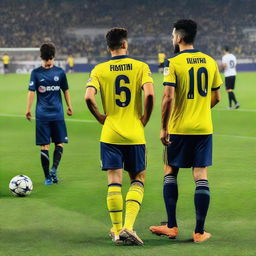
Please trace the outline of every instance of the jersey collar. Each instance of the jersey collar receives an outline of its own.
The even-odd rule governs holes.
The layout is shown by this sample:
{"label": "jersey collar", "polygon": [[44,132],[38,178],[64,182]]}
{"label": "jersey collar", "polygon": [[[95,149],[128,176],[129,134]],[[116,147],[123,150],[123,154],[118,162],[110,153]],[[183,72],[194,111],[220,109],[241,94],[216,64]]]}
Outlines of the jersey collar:
{"label": "jersey collar", "polygon": [[127,55],[119,55],[117,56],[111,57],[111,60],[119,59],[126,58],[129,56]]}
{"label": "jersey collar", "polygon": [[196,49],[188,49],[186,50],[180,51],[180,52],[175,55],[178,55],[184,53],[195,53],[200,51]]}

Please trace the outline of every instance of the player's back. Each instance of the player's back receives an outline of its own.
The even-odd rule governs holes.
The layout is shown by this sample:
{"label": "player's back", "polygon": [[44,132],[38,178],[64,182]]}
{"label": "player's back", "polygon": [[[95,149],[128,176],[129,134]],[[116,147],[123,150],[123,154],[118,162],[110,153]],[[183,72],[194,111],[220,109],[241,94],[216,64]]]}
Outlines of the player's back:
{"label": "player's back", "polygon": [[169,133],[174,134],[190,134],[195,135],[212,134],[211,103],[211,90],[218,89],[222,82],[215,60],[209,56],[192,48],[191,50],[186,50],[181,52],[172,58],[169,59],[169,68],[165,68],[165,77],[164,84],[167,85],[175,86],[175,99],[169,125]]}
{"label": "player's back", "polygon": [[105,123],[102,130],[101,139],[102,142],[116,144],[145,144],[144,132],[144,128],[140,120],[142,113],[142,85],[148,82],[152,82],[151,74],[148,65],[140,61],[132,59],[125,55],[112,57],[111,60],[97,65],[91,73],[91,77],[87,85],[95,87],[96,89],[100,91],[104,110],[107,116]]}
{"label": "player's back", "polygon": [[54,66],[48,70],[42,67],[37,68],[32,71],[30,81],[29,90],[38,92],[37,93],[36,118],[46,120],[60,120],[64,119],[61,94],[60,90],[65,91],[68,87],[66,76],[62,68]]}
{"label": "player's back", "polygon": [[229,53],[225,54],[222,58],[222,63],[225,64],[226,64],[226,66],[224,70],[224,73],[225,77],[231,76],[235,76],[236,74],[236,66],[237,62],[236,58],[233,54]]}

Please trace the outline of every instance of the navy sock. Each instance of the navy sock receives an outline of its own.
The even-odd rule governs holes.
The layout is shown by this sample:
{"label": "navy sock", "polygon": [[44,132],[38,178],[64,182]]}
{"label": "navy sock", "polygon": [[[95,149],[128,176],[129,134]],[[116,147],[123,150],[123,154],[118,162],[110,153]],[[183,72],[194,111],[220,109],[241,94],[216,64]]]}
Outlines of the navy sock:
{"label": "navy sock", "polygon": [[56,146],[54,151],[53,158],[53,164],[52,168],[56,170],[57,170],[58,166],[62,156],[63,151],[63,147],[59,146]]}
{"label": "navy sock", "polygon": [[163,192],[166,209],[168,217],[168,227],[171,228],[173,227],[177,227],[176,216],[176,206],[178,198],[178,194],[177,177],[173,175],[169,174],[165,176],[164,177],[164,181]]}
{"label": "navy sock", "polygon": [[232,106],[232,92],[228,92],[229,104],[230,109]]}
{"label": "navy sock", "polygon": [[47,150],[41,150],[41,164],[44,172],[45,178],[49,177],[49,151]]}
{"label": "navy sock", "polygon": [[232,90],[231,95],[232,100],[236,103],[234,104],[237,104],[237,102],[234,92]]}
{"label": "navy sock", "polygon": [[196,188],[195,192],[194,201],[196,213],[196,224],[195,233],[199,233],[203,234],[204,232],[204,225],[208,209],[210,201],[210,193],[208,184],[208,180],[201,179],[203,180],[197,180],[196,183]]}

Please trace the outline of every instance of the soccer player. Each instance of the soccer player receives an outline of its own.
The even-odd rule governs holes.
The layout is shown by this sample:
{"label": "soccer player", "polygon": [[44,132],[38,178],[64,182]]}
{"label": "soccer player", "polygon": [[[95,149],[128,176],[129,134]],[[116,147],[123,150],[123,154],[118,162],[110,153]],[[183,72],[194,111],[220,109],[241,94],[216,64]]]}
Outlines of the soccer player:
{"label": "soccer player", "polygon": [[[68,85],[65,73],[62,69],[54,65],[55,51],[55,45],[51,42],[42,43],[40,50],[42,61],[42,66],[37,68],[32,71],[28,91],[27,101],[26,118],[30,121],[32,116],[31,112],[31,108],[36,91],[37,96],[36,113],[36,145],[40,145],[41,149],[41,164],[44,172],[46,185],[50,185],[53,183],[58,183],[57,170],[63,151],[63,144],[68,142],[67,132],[65,123],[62,103],[61,90],[63,91],[65,100],[67,105],[67,113],[70,117],[73,113],[70,96]],[[49,148],[51,142],[55,143],[55,148],[53,156],[53,162],[51,170],[49,172],[49,167],[50,163],[49,158]]]}
{"label": "soccer player", "polygon": [[211,235],[203,230],[210,200],[210,194],[207,173],[207,167],[212,164],[212,130],[211,108],[215,106],[220,100],[220,94],[219,89],[222,82],[217,65],[214,59],[198,50],[194,49],[193,44],[197,30],[197,24],[191,20],[179,20],[174,24],[174,28],[172,34],[172,40],[176,55],[169,59],[164,70],[164,93],[162,101],[162,121],[160,138],[165,148],[164,182],[163,189],[163,193],[168,219],[168,224],[159,226],[151,226],[150,229],[154,234],[165,235],[173,239],[178,235],[178,227],[176,219],[176,205],[178,198],[178,190],[177,179],[179,168],[192,168],[195,183],[196,187],[194,197],[194,201],[196,213],[196,225],[193,237],[193,242],[202,242],[208,239]]}
{"label": "soccer player", "polygon": [[[103,126],[100,141],[102,170],[107,171],[108,182],[107,205],[111,220],[113,225],[110,232],[113,242],[118,243],[124,240],[135,245],[143,245],[143,241],[139,237],[133,229],[134,224],[143,199],[146,163],[144,128],[149,120],[153,107],[153,100],[154,96],[153,83],[150,70],[147,64],[131,58],[127,55],[128,51],[127,30],[123,28],[112,28],[106,35],[107,45],[112,57],[109,61],[97,65],[92,71],[88,80],[85,98],[88,108],[98,121]],[[124,224],[122,220],[123,208],[123,200],[121,191],[122,187],[122,181],[123,169],[129,173],[131,184],[128,192],[126,196],[126,210]],[[99,112],[95,99],[95,93],[100,92],[104,111],[104,115]],[[142,114],[142,92],[144,92],[144,111]]]}
{"label": "soccer player", "polygon": [[236,75],[236,67],[237,61],[235,56],[231,53],[230,54],[229,48],[230,47],[226,46],[224,48],[224,54],[222,58],[222,67],[224,70],[225,82],[226,90],[228,94],[229,102],[229,109],[232,109],[232,102],[234,102],[234,109],[238,109],[240,106],[236,99],[234,92]]}
{"label": "soccer player", "polygon": [[157,67],[159,67],[158,71],[159,73],[163,73],[165,59],[166,57],[165,53],[158,53],[158,62],[159,66]]}
{"label": "soccer player", "polygon": [[7,74],[9,70],[9,66],[10,58],[5,52],[3,56],[2,55],[3,68],[4,74]]}
{"label": "soccer player", "polygon": [[68,71],[69,73],[73,73],[74,63],[74,59],[72,55],[69,55],[67,59],[68,67]]}

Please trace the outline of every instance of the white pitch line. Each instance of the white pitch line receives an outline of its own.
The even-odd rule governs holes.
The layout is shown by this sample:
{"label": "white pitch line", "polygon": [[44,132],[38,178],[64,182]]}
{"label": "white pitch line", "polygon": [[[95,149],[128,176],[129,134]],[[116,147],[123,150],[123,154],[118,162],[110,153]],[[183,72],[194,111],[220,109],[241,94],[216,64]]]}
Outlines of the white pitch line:
{"label": "white pitch line", "polygon": [[256,137],[254,136],[243,136],[235,135],[221,134],[213,134],[213,136],[216,136],[229,137],[241,139],[256,139]]}
{"label": "white pitch line", "polygon": [[[90,123],[94,123],[98,121],[94,120],[90,120],[76,119],[72,119],[66,118],[65,121],[72,122],[81,122]],[[6,114],[0,113],[0,116],[3,117],[13,117],[24,118],[25,120],[25,115],[20,115],[10,114]],[[36,118],[32,118],[33,121]]]}
{"label": "white pitch line", "polygon": [[[256,139],[256,137],[252,136],[242,136],[236,135],[220,134],[214,134],[214,136],[230,137],[244,139]],[[90,120],[74,119],[65,119],[66,121],[73,122],[77,122],[94,123],[98,121],[94,120]],[[13,117],[24,118],[25,120],[25,116],[21,115],[10,114],[6,114],[0,113],[0,116],[5,117]],[[33,118],[32,118],[33,120],[35,119]]]}
{"label": "white pitch line", "polygon": [[217,111],[228,111],[243,112],[256,112],[256,109],[237,109],[231,110],[223,108],[215,108],[212,110]]}

